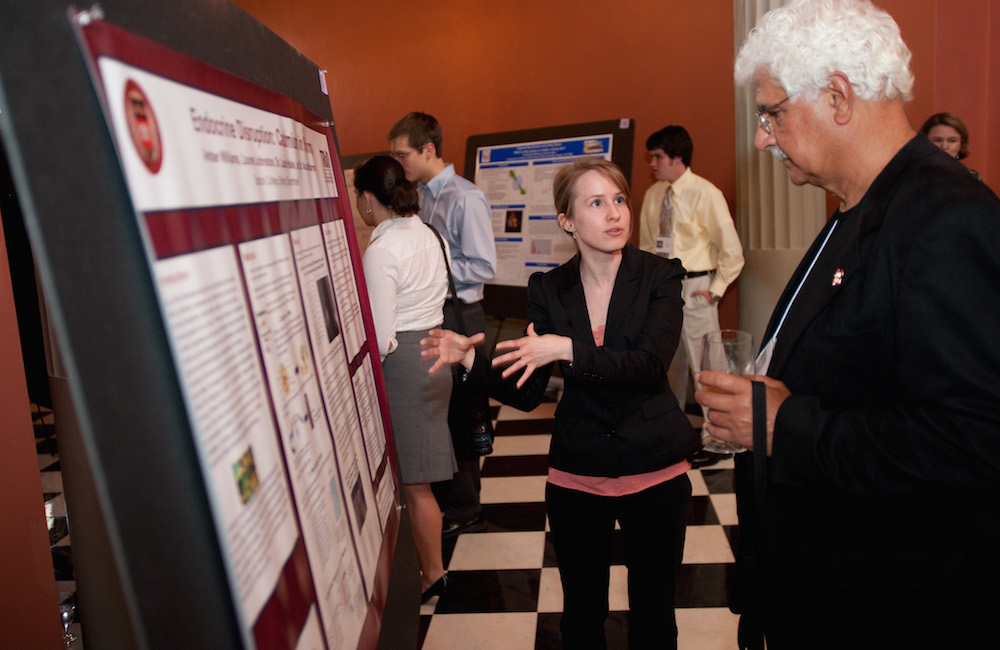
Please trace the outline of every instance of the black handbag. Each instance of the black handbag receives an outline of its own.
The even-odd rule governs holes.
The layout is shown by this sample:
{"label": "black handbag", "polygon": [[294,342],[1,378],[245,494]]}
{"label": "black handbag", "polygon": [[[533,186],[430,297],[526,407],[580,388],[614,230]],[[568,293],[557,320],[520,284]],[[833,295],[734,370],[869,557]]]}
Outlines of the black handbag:
{"label": "black handbag", "polygon": [[753,431],[753,451],[744,451],[735,455],[734,485],[737,497],[737,511],[739,522],[739,530],[733,586],[730,596],[730,611],[739,615],[738,642],[740,650],[765,650],[762,615],[760,609],[763,579],[760,556],[764,546],[764,521],[768,468],[766,440],[766,388],[762,382],[754,381],[752,387]]}
{"label": "black handbag", "polygon": [[[487,387],[479,382],[469,380],[468,372],[456,376],[449,412],[449,425],[452,430],[456,456],[460,459],[469,456],[485,456],[493,453],[494,430],[487,392]],[[463,334],[467,333],[450,266],[449,258],[441,235],[431,224],[425,223],[438,239],[443,254],[448,277],[449,291],[454,299],[451,304],[458,327]],[[453,434],[457,431],[462,432],[461,441]]]}

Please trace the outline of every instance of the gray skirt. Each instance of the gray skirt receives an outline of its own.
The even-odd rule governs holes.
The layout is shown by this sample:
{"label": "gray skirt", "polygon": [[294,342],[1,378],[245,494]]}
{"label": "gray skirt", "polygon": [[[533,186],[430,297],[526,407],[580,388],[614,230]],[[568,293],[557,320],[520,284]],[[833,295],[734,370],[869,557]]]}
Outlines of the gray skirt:
{"label": "gray skirt", "polygon": [[431,363],[420,359],[420,339],[427,336],[427,332],[397,332],[398,347],[383,360],[383,370],[395,444],[403,482],[413,484],[450,480],[457,469],[447,418],[452,385],[452,374],[449,368],[443,368],[433,375],[427,374]]}

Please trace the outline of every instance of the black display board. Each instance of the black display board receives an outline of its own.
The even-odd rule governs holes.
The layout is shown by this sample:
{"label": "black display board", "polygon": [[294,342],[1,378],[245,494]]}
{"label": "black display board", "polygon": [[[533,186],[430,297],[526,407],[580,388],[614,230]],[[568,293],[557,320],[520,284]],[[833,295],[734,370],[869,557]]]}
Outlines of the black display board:
{"label": "black display board", "polygon": [[569,257],[572,245],[557,230],[554,211],[544,205],[551,200],[551,176],[560,165],[582,156],[590,155],[608,158],[622,169],[630,183],[636,122],[630,118],[475,135],[467,139],[464,175],[484,190],[491,203],[498,254],[498,276],[484,287],[484,306],[486,313],[499,318],[526,319],[526,281],[531,272],[550,268]]}
{"label": "black display board", "polygon": [[[75,8],[62,1],[39,0],[0,4],[0,129],[16,192],[70,389],[77,436],[66,441],[62,467],[70,513],[80,612],[88,648],[242,648],[253,644],[235,609],[242,598],[234,592],[219,532],[180,378],[148,256],[148,240],[137,226],[137,212],[87,59],[74,27]],[[225,0],[107,0],[91,16],[278,95],[290,98],[308,114],[333,123],[329,98],[322,90],[317,67],[238,7]],[[378,559],[379,572],[359,643],[360,647],[415,647],[419,584],[407,517],[396,513]],[[307,587],[303,603],[277,596],[269,600],[268,611],[280,628],[267,647],[293,647],[310,604]],[[305,579],[290,562],[284,581]],[[349,212],[341,174],[339,208]],[[277,210],[274,223],[284,228],[287,213]]]}

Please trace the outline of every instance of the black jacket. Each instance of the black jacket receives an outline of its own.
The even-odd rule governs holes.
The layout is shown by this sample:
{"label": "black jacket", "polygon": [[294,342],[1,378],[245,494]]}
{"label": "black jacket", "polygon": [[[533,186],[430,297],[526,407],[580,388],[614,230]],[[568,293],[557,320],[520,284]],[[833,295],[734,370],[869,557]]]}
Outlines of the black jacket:
{"label": "black jacket", "polygon": [[[533,274],[528,283],[528,317],[538,334],[554,333],[572,338],[574,363],[561,363],[565,391],[557,408],[549,458],[551,467],[576,474],[609,477],[643,473],[663,468],[689,457],[700,446],[699,438],[667,385],[667,370],[679,341],[682,318],[681,279],[685,269],[675,260],[666,260],[626,245],[611,298],[603,347],[594,344],[577,257],[550,272]],[[514,387],[514,378],[503,382],[494,371],[491,393],[497,400],[528,411],[541,402],[552,368],[537,369],[520,391]]]}
{"label": "black jacket", "polygon": [[[809,602],[817,612],[827,605],[851,603],[861,612],[871,601],[899,603],[904,594],[939,607],[956,594],[996,592],[999,554],[980,550],[1000,548],[1000,202],[989,189],[919,135],[902,148],[874,182],[859,205],[844,214],[837,213],[817,241],[837,222],[828,244],[796,298],[779,332],[768,374],[785,382],[792,394],[776,415],[766,521],[767,578],[778,608]],[[809,251],[781,297],[764,340],[768,340],[815,251]],[[884,625],[895,633],[896,623],[886,619]]]}

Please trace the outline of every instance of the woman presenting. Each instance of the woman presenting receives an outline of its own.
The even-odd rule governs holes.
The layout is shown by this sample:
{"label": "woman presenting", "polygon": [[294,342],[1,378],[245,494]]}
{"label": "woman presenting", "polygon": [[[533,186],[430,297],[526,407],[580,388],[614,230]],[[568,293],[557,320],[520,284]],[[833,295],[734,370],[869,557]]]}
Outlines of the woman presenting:
{"label": "woman presenting", "polygon": [[441,326],[448,284],[445,255],[436,236],[418,217],[419,201],[416,187],[406,179],[401,164],[385,155],[372,157],[353,170],[358,209],[367,225],[375,226],[362,260],[383,370],[394,437],[422,578],[423,601],[445,592],[448,585],[442,557],[442,515],[429,483],[450,479],[457,468],[447,421],[452,382],[451,376],[428,374],[421,358],[419,340],[432,328]]}
{"label": "woman presenting", "polygon": [[540,404],[554,364],[559,362],[566,386],[556,412],[549,458],[546,504],[563,590],[564,605],[561,628],[564,647],[605,647],[604,622],[607,616],[612,537],[616,519],[622,530],[629,577],[630,626],[629,643],[632,648],[676,648],[674,587],[684,545],[686,508],[691,492],[687,458],[699,448],[700,440],[668,387],[666,373],[680,337],[682,313],[681,278],[685,272],[679,262],[644,253],[629,244],[631,221],[628,185],[622,172],[612,163],[599,159],[583,159],[561,169],[554,180],[554,199],[560,226],[575,240],[579,253],[564,265],[528,280],[528,327],[525,337],[499,343],[491,375],[484,358],[477,358],[475,346],[483,339],[435,329],[422,342],[425,358],[438,358],[431,371],[458,361],[471,371],[469,381],[489,380],[492,397],[526,411]]}

